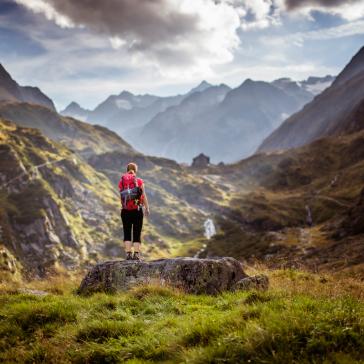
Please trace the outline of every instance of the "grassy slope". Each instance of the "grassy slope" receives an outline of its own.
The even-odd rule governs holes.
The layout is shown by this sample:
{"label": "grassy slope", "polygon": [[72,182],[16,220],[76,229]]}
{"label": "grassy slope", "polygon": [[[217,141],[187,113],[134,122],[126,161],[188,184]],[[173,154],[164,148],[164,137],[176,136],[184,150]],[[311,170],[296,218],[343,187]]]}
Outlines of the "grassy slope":
{"label": "grassy slope", "polygon": [[[345,217],[348,212],[357,202],[363,186],[364,174],[364,131],[337,138],[333,137],[320,140],[302,148],[269,155],[257,155],[233,165],[224,167],[222,178],[228,177],[235,187],[228,196],[229,200],[228,208],[224,211],[225,216],[216,216],[221,232],[210,242],[205,254],[216,255],[232,255],[239,258],[249,259],[253,256],[266,259],[273,254],[286,260],[297,259],[303,262],[310,262],[311,266],[324,266],[328,268],[343,269],[351,265],[357,265],[356,269],[364,273],[364,267],[359,248],[364,242],[364,235],[350,236],[341,241],[334,237],[336,228]],[[313,229],[306,226],[306,204],[311,208],[314,225]],[[218,178],[220,171],[216,168],[209,171]],[[332,257],[332,265],[326,264]]]}
{"label": "grassy slope", "polygon": [[187,295],[177,291],[161,287],[136,287],[132,292],[113,295],[98,294],[91,297],[80,297],[72,294],[75,284],[66,277],[63,282],[59,276],[55,281],[29,283],[28,288],[44,289],[51,294],[45,297],[17,292],[14,286],[2,286],[0,292],[0,361],[7,363],[25,362],[62,363],[123,363],[183,362],[194,363],[243,362],[266,363],[361,363],[364,357],[364,308],[363,283],[349,278],[317,275],[291,270],[270,271],[271,287],[267,292],[247,292],[225,293],[215,297]]}

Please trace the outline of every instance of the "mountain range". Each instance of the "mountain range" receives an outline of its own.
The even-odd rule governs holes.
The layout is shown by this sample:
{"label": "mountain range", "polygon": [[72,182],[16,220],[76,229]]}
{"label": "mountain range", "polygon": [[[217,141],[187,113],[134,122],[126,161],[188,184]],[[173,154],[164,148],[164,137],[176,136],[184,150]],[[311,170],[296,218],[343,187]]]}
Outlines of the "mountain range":
{"label": "mountain range", "polygon": [[149,154],[168,157],[178,161],[187,162],[191,161],[193,157],[202,152],[210,157],[213,163],[236,161],[253,153],[261,140],[273,130],[286,116],[299,109],[305,101],[300,95],[287,92],[271,84],[247,79],[241,86],[232,90],[223,85],[209,88],[201,92],[192,94],[179,105],[155,116],[143,129],[141,135],[134,142],[135,146]]}
{"label": "mountain range", "polygon": [[191,162],[192,158],[202,152],[210,156],[212,162],[232,162],[253,153],[263,139],[288,116],[310,101],[319,90],[326,87],[334,78],[329,75],[323,78],[312,77],[305,81],[297,82],[287,78],[274,81],[270,83],[248,80],[236,89],[230,89],[227,85],[214,86],[204,81],[184,95],[161,97],[150,95],[135,95],[126,91],[109,97],[92,111],[85,110],[73,101],[61,114],[81,118],[89,122],[101,124],[116,132],[143,153],[175,159],[180,162]]}

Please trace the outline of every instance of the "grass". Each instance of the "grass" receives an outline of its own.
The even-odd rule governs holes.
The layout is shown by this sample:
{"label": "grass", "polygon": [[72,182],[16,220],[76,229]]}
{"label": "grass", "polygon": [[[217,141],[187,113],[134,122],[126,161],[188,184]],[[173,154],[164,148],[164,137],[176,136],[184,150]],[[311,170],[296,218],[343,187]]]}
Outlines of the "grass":
{"label": "grass", "polygon": [[[57,278],[49,281],[28,282],[27,288],[42,289],[51,293],[45,296],[17,293],[14,287],[4,284],[0,289],[0,362],[9,363],[174,363],[234,363],[238,362],[263,363],[362,363],[364,358],[364,282],[354,278],[318,275],[296,270],[265,271],[270,275],[271,287],[266,293],[257,291],[228,293],[217,296],[204,296],[188,295],[170,288],[155,286],[139,286],[129,292],[112,295],[98,294],[88,297],[80,297],[73,294],[77,281]],[[250,268],[250,273],[261,272],[264,267]]]}

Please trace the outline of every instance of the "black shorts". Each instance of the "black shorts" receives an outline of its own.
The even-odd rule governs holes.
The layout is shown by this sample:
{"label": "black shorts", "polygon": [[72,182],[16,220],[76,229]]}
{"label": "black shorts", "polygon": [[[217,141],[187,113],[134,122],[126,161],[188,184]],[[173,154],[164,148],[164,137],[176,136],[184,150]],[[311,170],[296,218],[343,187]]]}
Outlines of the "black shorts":
{"label": "black shorts", "polygon": [[143,209],[130,210],[122,209],[121,212],[121,217],[123,225],[124,237],[124,241],[141,242],[141,234],[143,223]]}

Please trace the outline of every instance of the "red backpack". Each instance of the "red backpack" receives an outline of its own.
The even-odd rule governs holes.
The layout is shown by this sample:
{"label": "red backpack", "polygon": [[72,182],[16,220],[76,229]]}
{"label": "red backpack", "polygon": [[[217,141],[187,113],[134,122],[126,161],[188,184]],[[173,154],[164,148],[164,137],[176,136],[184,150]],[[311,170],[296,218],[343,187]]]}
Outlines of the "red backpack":
{"label": "red backpack", "polygon": [[141,187],[143,183],[142,179],[138,178],[132,173],[126,173],[121,176],[119,183],[119,187],[122,205],[123,209],[130,210],[135,210],[140,208],[140,206],[143,202],[143,193]]}

